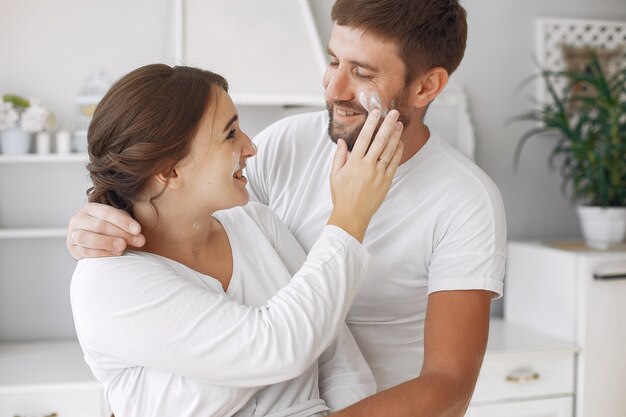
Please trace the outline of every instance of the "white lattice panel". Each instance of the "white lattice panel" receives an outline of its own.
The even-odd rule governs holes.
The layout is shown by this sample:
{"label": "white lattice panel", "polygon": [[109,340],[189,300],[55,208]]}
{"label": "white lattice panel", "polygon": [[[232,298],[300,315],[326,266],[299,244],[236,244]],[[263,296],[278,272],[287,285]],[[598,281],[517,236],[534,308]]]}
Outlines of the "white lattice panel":
{"label": "white lattice panel", "polygon": [[[538,18],[536,24],[537,37],[536,42],[538,63],[542,69],[557,70],[564,70],[565,66],[561,50],[561,45],[567,45],[577,47],[589,47],[607,49],[614,49],[621,45],[626,46],[626,22],[579,19],[545,18]],[[538,98],[543,102],[546,98],[543,83],[538,82]],[[624,47],[621,62],[626,62],[626,47]],[[619,61],[613,64],[618,65]]]}

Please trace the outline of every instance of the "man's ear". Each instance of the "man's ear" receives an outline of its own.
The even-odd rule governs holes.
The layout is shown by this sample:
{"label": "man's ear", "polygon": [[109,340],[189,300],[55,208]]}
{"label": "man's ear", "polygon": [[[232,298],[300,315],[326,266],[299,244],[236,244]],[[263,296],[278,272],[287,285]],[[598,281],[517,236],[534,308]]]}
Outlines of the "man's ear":
{"label": "man's ear", "polygon": [[414,81],[412,103],[414,108],[423,108],[429,105],[434,100],[447,84],[449,76],[447,70],[441,67],[436,67],[429,70]]}

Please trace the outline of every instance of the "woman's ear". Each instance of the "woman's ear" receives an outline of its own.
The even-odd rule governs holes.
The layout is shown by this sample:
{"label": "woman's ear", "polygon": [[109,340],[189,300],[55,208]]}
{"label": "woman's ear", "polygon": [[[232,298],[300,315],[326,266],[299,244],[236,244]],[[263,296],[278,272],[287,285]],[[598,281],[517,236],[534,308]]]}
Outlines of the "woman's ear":
{"label": "woman's ear", "polygon": [[155,180],[164,188],[173,188],[175,189],[180,187],[182,183],[180,174],[178,166],[168,165],[155,174]]}
{"label": "woman's ear", "polygon": [[414,81],[415,84],[412,88],[414,92],[412,103],[415,108],[423,108],[429,105],[434,100],[447,84],[449,76],[447,70],[441,67],[436,67],[431,69]]}

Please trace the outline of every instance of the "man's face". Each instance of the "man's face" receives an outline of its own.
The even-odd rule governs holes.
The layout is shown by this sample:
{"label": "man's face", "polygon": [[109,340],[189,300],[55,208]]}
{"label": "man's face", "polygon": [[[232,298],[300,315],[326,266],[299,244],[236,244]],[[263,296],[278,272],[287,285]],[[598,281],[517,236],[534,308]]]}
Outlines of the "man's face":
{"label": "man's face", "polygon": [[367,111],[359,101],[359,95],[369,97],[373,93],[378,93],[384,114],[394,108],[400,111],[400,121],[407,125],[414,109],[409,105],[409,92],[405,84],[406,67],[398,55],[396,43],[379,37],[361,29],[345,26],[335,25],[328,44],[330,62],[323,78],[326,103],[329,114],[329,135],[335,143],[340,137],[345,140],[351,150],[367,117]]}

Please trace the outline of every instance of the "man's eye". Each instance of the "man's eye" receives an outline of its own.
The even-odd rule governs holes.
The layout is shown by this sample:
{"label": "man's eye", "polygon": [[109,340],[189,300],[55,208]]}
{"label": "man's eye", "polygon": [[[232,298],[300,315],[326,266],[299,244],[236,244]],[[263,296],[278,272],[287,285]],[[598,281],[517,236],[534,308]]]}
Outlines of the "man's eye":
{"label": "man's eye", "polygon": [[357,69],[355,69],[354,73],[356,77],[357,77],[364,80],[369,80],[373,79],[373,76],[368,74],[364,74],[362,73]]}
{"label": "man's eye", "polygon": [[228,140],[231,140],[235,138],[236,136],[236,129],[231,129],[228,134],[227,137]]}

